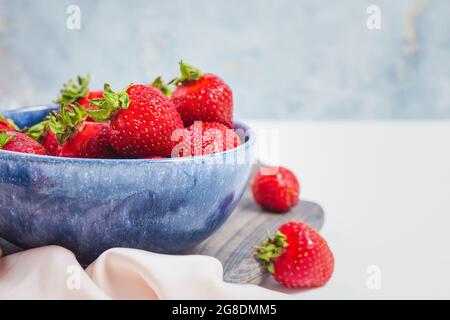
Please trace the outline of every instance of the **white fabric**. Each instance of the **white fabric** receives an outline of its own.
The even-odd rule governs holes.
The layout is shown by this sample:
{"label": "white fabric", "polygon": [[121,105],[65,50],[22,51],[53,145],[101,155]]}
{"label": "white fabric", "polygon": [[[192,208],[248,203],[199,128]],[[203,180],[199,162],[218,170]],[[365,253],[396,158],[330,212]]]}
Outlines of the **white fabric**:
{"label": "white fabric", "polygon": [[223,276],[222,266],[218,260],[211,257],[195,255],[186,256],[164,255],[133,249],[117,248],[106,251],[95,261],[84,270],[78,263],[72,252],[61,247],[55,246],[47,246],[14,254],[0,259],[0,299],[204,299],[286,299],[290,296],[253,285],[237,285],[223,282]]}

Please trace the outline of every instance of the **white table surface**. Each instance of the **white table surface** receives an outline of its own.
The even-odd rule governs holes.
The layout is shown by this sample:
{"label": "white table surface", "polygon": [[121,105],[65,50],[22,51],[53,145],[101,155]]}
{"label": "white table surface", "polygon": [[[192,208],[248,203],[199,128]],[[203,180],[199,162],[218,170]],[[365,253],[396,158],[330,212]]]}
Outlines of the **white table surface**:
{"label": "white table surface", "polygon": [[[296,172],[300,180],[302,198],[315,201],[324,206],[326,219],[322,234],[327,240],[335,255],[335,272],[329,283],[323,288],[300,291],[288,291],[300,299],[345,299],[349,298],[374,299],[405,298],[450,298],[450,121],[308,121],[302,122],[248,121],[258,134],[269,128],[279,132],[280,163]],[[380,272],[372,271],[372,279],[379,279],[380,289],[367,286],[369,266],[376,266]],[[280,288],[271,280],[264,285],[270,288]],[[259,143],[267,143],[267,139],[259,139]]]}

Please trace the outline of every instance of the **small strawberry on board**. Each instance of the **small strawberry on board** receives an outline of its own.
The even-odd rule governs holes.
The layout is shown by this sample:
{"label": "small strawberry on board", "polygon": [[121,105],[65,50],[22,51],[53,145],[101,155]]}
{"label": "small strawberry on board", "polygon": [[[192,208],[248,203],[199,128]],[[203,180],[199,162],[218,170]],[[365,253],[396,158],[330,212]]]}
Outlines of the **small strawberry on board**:
{"label": "small strawberry on board", "polygon": [[300,185],[296,176],[291,170],[283,167],[266,167],[261,168],[256,174],[252,183],[252,191],[255,201],[263,208],[269,211],[276,212],[285,212],[299,203]]}
{"label": "small strawberry on board", "polygon": [[263,265],[272,275],[275,280],[284,286],[290,288],[300,288],[319,287],[325,285],[331,277],[334,269],[334,257],[326,241],[311,227],[301,222],[290,221],[284,224],[261,245],[256,247],[256,258],[261,261]]}

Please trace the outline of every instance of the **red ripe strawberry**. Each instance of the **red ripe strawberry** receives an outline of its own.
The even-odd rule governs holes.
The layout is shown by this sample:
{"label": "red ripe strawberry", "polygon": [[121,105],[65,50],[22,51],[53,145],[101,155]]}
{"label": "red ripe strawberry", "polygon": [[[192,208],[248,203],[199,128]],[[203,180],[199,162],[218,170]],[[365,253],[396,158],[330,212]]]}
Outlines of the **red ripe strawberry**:
{"label": "red ripe strawberry", "polygon": [[87,115],[86,110],[74,105],[66,105],[61,108],[60,113],[56,113],[50,116],[49,123],[50,128],[53,132],[58,140],[59,146],[57,150],[57,155],[63,157],[90,158],[112,158],[113,152],[110,142],[110,131],[108,123],[99,123],[86,121]]}
{"label": "red ripe strawberry", "polygon": [[132,85],[125,90],[118,93],[113,92],[106,83],[104,92],[106,98],[92,101],[99,110],[92,110],[87,112],[97,121],[104,121],[110,119],[111,136],[111,144],[117,154],[127,157],[136,157],[141,158],[147,156],[155,156],[170,157],[173,148],[177,142],[172,140],[172,135],[174,131],[183,129],[183,123],[179,114],[168,98],[161,93],[161,91],[149,85]]}
{"label": "red ripe strawberry", "polygon": [[50,129],[47,129],[41,139],[41,143],[50,155],[57,155],[58,143],[56,136]]}
{"label": "red ripe strawberry", "polygon": [[180,65],[181,77],[170,81],[177,86],[171,96],[171,100],[179,112],[186,127],[192,125],[194,121],[215,122],[219,122],[230,128],[233,128],[233,98],[232,91],[228,85],[220,78],[213,74],[208,73],[202,74],[200,70],[182,62],[181,60]]}
{"label": "red ripe strawberry", "polygon": [[14,120],[8,119],[7,119],[2,115],[0,113],[0,130],[18,131],[19,129],[13,121]]}
{"label": "red ripe strawberry", "polygon": [[200,145],[201,147],[201,141],[194,141],[194,136],[192,131],[188,127],[180,130],[176,131],[174,138],[178,142],[172,150],[171,157],[175,158],[178,157],[188,157],[196,155],[201,155],[201,153],[196,154],[195,150],[195,146]]}
{"label": "red ripe strawberry", "polygon": [[61,145],[57,152],[57,155],[63,157],[90,158],[113,158],[113,151],[110,144],[109,135],[109,126],[105,123],[99,123],[88,121],[84,121],[77,129],[75,133]]}
{"label": "red ripe strawberry", "polygon": [[58,146],[58,142],[55,134],[50,130],[49,125],[49,121],[47,117],[45,120],[29,128],[26,132],[26,134],[41,144],[47,151],[49,155],[55,156],[57,151]]}
{"label": "red ripe strawberry", "polygon": [[8,123],[0,114],[0,130],[14,130],[10,124],[11,123]]}
{"label": "red ripe strawberry", "polygon": [[179,156],[198,156],[222,152],[238,147],[241,143],[240,139],[233,129],[230,129],[221,123],[213,122],[205,122],[197,121],[188,128],[187,128],[183,137],[182,141],[179,145],[181,148],[179,152]]}
{"label": "red ripe strawberry", "polygon": [[87,100],[100,99],[104,98],[104,94],[103,91],[99,90],[101,91],[90,91],[87,98],[89,99]]}
{"label": "red ripe strawberry", "polygon": [[264,167],[259,170],[254,179],[252,185],[252,191],[255,201],[262,207],[270,211],[279,212],[285,212],[297,204],[299,200],[300,187],[297,179],[293,172],[283,167]]}
{"label": "red ripe strawberry", "polygon": [[266,242],[257,248],[256,256],[271,273],[276,281],[289,288],[303,288],[323,286],[330,278],[334,269],[334,257],[327,243],[314,229],[303,223],[299,222],[288,222],[280,227],[274,236],[270,236]]}
{"label": "red ripe strawberry", "polygon": [[43,155],[47,155],[47,153],[43,146],[42,146],[37,142],[23,133],[10,131],[0,131],[0,149],[17,152],[30,154]]}
{"label": "red ripe strawberry", "polygon": [[[195,123],[188,128],[193,132],[194,136],[200,137],[199,133],[202,132],[202,154],[205,155],[214,153],[223,152],[240,146],[241,142],[239,137],[232,128],[231,129],[220,123],[214,122],[193,122]],[[193,138],[196,140],[199,138]]]}

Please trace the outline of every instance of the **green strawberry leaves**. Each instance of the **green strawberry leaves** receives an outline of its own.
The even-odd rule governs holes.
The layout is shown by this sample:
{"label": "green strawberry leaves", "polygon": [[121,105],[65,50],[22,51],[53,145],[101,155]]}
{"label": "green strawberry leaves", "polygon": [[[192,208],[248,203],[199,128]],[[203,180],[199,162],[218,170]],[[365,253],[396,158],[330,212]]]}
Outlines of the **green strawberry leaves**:
{"label": "green strawberry leaves", "polygon": [[59,113],[55,112],[49,116],[48,124],[50,129],[52,130],[56,137],[59,145],[61,145],[75,133],[78,125],[82,123],[88,117],[87,110],[80,106],[75,104],[68,104],[61,106]]}
{"label": "green strawberry leaves", "polygon": [[255,248],[257,251],[255,257],[262,262],[263,265],[267,268],[270,273],[275,273],[273,261],[283,253],[285,249],[288,245],[286,236],[284,234],[277,230],[274,236],[269,233],[268,236],[268,240],[260,246],[256,246]]}
{"label": "green strawberry leaves", "polygon": [[174,79],[169,82],[168,84],[173,84],[177,86],[187,82],[194,81],[198,80],[202,74],[201,70],[189,64],[184,63],[181,59],[180,63],[180,73],[181,73],[180,77]]}
{"label": "green strawberry leaves", "polygon": [[78,76],[76,82],[70,80],[66,82],[60,92],[60,96],[55,102],[61,105],[71,104],[76,102],[80,98],[85,97],[89,94],[89,90],[90,76],[89,74],[85,77]]}
{"label": "green strawberry leaves", "polygon": [[131,84],[119,92],[114,92],[111,88],[109,84],[104,84],[104,98],[94,99],[90,101],[91,105],[97,108],[90,110],[85,110],[88,114],[94,121],[101,122],[108,121],[113,114],[120,109],[127,109],[130,103],[129,98],[127,91]]}
{"label": "green strawberry leaves", "polygon": [[160,90],[165,96],[170,97],[172,93],[172,92],[168,84],[164,83],[161,76],[159,76],[153,81],[154,82],[150,85]]}
{"label": "green strawberry leaves", "polygon": [[14,139],[15,135],[13,134],[8,135],[7,131],[5,130],[0,133],[0,149],[4,149],[2,148],[8,143]]}
{"label": "green strawberry leaves", "polygon": [[49,127],[49,117],[45,117],[47,118],[43,121],[27,129],[25,133],[30,137],[36,141],[39,142]]}

